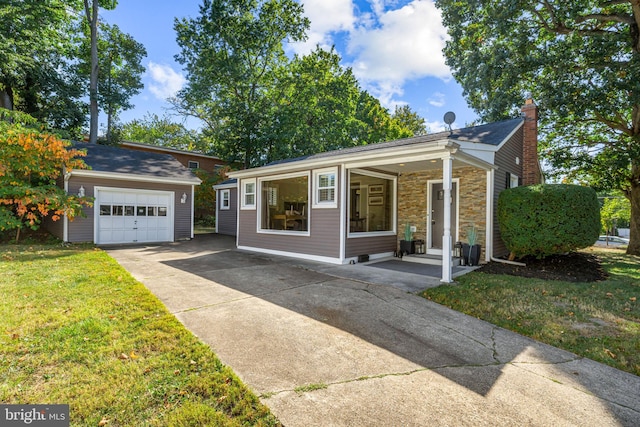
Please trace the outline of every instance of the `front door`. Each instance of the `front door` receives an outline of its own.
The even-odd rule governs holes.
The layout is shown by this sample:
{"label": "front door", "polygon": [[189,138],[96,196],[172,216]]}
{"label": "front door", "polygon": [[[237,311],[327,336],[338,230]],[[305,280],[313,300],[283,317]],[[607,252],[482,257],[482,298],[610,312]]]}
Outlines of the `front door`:
{"label": "front door", "polygon": [[[428,194],[430,199],[428,205],[431,212],[428,221],[428,248],[434,252],[442,251],[442,240],[444,232],[444,191],[442,182],[431,182]],[[457,183],[453,181],[451,193],[451,234],[455,240],[457,234]]]}

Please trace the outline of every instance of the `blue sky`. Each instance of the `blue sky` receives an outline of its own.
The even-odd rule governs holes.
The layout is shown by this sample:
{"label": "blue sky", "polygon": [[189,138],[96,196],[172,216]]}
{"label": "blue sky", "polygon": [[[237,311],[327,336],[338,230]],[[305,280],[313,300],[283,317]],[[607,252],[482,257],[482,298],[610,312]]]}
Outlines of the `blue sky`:
{"label": "blue sky", "polygon": [[[307,42],[288,46],[290,53],[304,54],[312,50],[318,44],[329,49],[333,44],[341,56],[343,66],[352,68],[362,87],[378,98],[385,107],[392,111],[396,105],[408,105],[425,119],[431,132],[444,131],[443,115],[449,110],[457,114],[453,127],[462,127],[478,118],[462,97],[462,89],[454,80],[441,52],[447,37],[440,15],[432,0],[300,0],[311,23]],[[174,18],[197,17],[201,0],[121,0],[114,11],[101,11],[101,20],[118,25],[122,31],[131,35],[147,49],[147,57],[142,61],[147,70],[143,78],[144,90],[132,100],[136,108],[120,113],[123,122],[142,117],[148,113],[164,114],[169,105],[165,100],[187,83],[181,67],[173,58],[179,51],[173,28]]]}

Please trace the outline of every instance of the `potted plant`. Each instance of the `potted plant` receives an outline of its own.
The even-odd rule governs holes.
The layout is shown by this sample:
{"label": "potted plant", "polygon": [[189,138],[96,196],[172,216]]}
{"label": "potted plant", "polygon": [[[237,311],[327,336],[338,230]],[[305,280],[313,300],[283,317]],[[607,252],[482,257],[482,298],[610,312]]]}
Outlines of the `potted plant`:
{"label": "potted plant", "polygon": [[405,226],[404,235],[404,239],[400,241],[400,250],[402,254],[415,254],[415,247],[414,242],[412,238],[412,234],[411,227],[408,222]]}
{"label": "potted plant", "polygon": [[467,232],[468,246],[468,254],[469,255],[465,254],[468,260],[468,265],[474,266],[479,264],[481,249],[481,245],[477,244],[477,231],[474,225],[470,226]]}

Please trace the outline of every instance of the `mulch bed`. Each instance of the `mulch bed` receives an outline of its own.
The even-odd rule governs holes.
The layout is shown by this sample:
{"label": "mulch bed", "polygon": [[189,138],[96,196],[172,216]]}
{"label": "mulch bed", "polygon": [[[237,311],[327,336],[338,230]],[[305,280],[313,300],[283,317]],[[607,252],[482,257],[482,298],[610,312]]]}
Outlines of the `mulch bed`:
{"label": "mulch bed", "polygon": [[527,257],[518,261],[526,264],[525,267],[496,262],[491,262],[483,266],[477,271],[490,274],[502,274],[550,280],[559,280],[573,282],[593,282],[606,279],[607,275],[601,265],[600,259],[596,256],[583,253],[571,253],[564,255],[557,255],[551,256],[541,259],[537,259],[533,257]]}

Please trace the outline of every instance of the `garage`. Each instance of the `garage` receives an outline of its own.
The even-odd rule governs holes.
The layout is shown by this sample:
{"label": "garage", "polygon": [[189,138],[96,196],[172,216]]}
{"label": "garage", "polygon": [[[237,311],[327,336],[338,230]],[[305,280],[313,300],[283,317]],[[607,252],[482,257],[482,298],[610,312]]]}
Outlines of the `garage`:
{"label": "garage", "polygon": [[174,211],[173,207],[174,193],[161,191],[120,189],[95,187],[96,200],[95,202],[97,215],[95,217],[96,224],[94,229],[96,230],[95,243],[100,244],[162,242],[173,241],[173,219]]}
{"label": "garage", "polygon": [[171,155],[125,149],[114,146],[77,142],[72,145],[86,154],[82,157],[88,168],[63,171],[64,181],[60,183],[67,193],[81,195],[92,198],[92,205],[84,207],[82,215],[70,218],[65,215],[61,221],[47,221],[46,226],[52,234],[66,242],[92,242],[99,245],[169,242],[194,238],[193,228],[195,187],[202,182],[191,170],[183,165]]}

